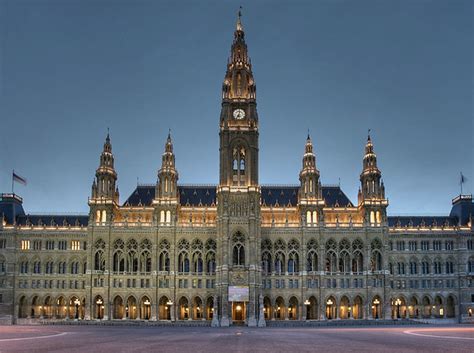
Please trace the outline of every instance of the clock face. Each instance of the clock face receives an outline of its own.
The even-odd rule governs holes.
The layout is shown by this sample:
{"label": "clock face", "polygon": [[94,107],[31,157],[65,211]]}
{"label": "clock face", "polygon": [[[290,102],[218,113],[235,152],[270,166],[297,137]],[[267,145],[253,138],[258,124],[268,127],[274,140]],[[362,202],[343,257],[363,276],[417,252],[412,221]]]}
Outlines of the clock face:
{"label": "clock face", "polygon": [[245,112],[241,109],[237,109],[233,111],[233,117],[236,119],[240,120],[244,118],[245,116]]}

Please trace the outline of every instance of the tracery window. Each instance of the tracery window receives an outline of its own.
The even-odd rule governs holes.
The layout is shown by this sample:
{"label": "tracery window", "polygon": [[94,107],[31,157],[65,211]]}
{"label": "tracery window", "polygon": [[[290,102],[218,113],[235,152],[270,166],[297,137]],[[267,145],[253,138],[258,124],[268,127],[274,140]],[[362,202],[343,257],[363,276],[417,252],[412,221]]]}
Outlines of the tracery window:
{"label": "tracery window", "polygon": [[215,256],[217,246],[215,240],[211,239],[210,239],[206,242],[205,246],[206,254],[206,273],[211,274],[215,274],[216,268],[216,254]]}
{"label": "tracery window", "polygon": [[236,266],[245,266],[245,238],[243,234],[239,232],[238,232],[233,236],[232,240],[233,248],[233,265]]}
{"label": "tracery window", "polygon": [[169,272],[170,270],[170,263],[169,252],[170,246],[169,242],[165,239],[160,242],[159,246],[160,252],[159,257],[159,261],[158,270],[160,271],[164,271]]}
{"label": "tracery window", "polygon": [[307,244],[307,263],[306,270],[310,272],[313,272],[318,271],[318,257],[317,253],[318,247],[317,241],[315,239],[311,239]]}
{"label": "tracery window", "polygon": [[185,273],[189,273],[190,269],[189,253],[190,245],[188,241],[184,239],[181,239],[178,244],[178,252],[179,250],[178,260],[179,272]]}
{"label": "tracery window", "polygon": [[105,242],[101,239],[99,239],[95,242],[94,247],[95,251],[94,260],[94,270],[100,271],[104,271],[105,269],[105,258],[104,254],[105,248]]}
{"label": "tracery window", "polygon": [[124,243],[122,239],[116,239],[113,246],[114,247],[113,262],[113,271],[116,272],[124,272],[125,270],[125,262],[124,247],[125,247]]}
{"label": "tracery window", "polygon": [[233,148],[232,160],[233,180],[233,186],[245,185],[246,163],[246,152],[244,146],[237,146]]}

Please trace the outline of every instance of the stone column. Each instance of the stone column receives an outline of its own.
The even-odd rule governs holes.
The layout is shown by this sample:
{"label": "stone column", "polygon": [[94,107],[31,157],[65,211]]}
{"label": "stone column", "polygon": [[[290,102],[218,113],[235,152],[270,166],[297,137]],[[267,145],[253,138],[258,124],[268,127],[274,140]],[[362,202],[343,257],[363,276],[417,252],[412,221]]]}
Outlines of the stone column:
{"label": "stone column", "polygon": [[264,316],[264,312],[263,295],[260,295],[259,298],[259,314],[258,323],[258,327],[264,327],[266,326],[266,322]]}
{"label": "stone column", "polygon": [[219,327],[218,308],[218,297],[215,295],[213,298],[213,309],[214,309],[213,313],[213,317],[211,323],[211,327]]}

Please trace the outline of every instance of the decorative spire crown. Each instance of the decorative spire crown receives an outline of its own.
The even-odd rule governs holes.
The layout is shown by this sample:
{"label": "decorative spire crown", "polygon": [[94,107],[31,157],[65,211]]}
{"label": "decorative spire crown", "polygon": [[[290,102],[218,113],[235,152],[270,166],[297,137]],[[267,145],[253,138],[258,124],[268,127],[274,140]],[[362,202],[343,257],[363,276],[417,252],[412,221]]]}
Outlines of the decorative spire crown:
{"label": "decorative spire crown", "polygon": [[172,153],[173,151],[173,146],[171,136],[171,129],[169,129],[169,133],[168,134],[166,143],[165,148],[165,152]]}
{"label": "decorative spire crown", "polygon": [[242,12],[241,14],[242,7],[241,5],[238,12],[238,16],[236,26],[236,31],[243,31],[243,27],[241,21]]}

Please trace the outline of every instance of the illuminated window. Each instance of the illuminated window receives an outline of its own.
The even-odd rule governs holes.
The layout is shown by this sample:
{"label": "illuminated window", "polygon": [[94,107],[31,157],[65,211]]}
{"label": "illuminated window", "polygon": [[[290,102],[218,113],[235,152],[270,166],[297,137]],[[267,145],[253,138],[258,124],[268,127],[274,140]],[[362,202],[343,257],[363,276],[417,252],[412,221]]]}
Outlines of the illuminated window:
{"label": "illuminated window", "polygon": [[71,250],[76,250],[74,251],[80,250],[80,241],[73,240],[72,242],[71,240]]}
{"label": "illuminated window", "polygon": [[104,223],[106,222],[107,213],[106,210],[103,210],[102,213],[101,222]]}
{"label": "illuminated window", "polygon": [[370,214],[370,222],[372,225],[375,224],[375,215],[374,211],[371,211]]}
{"label": "illuminated window", "polygon": [[29,250],[30,248],[30,241],[28,240],[22,240],[21,243],[21,250]]}

